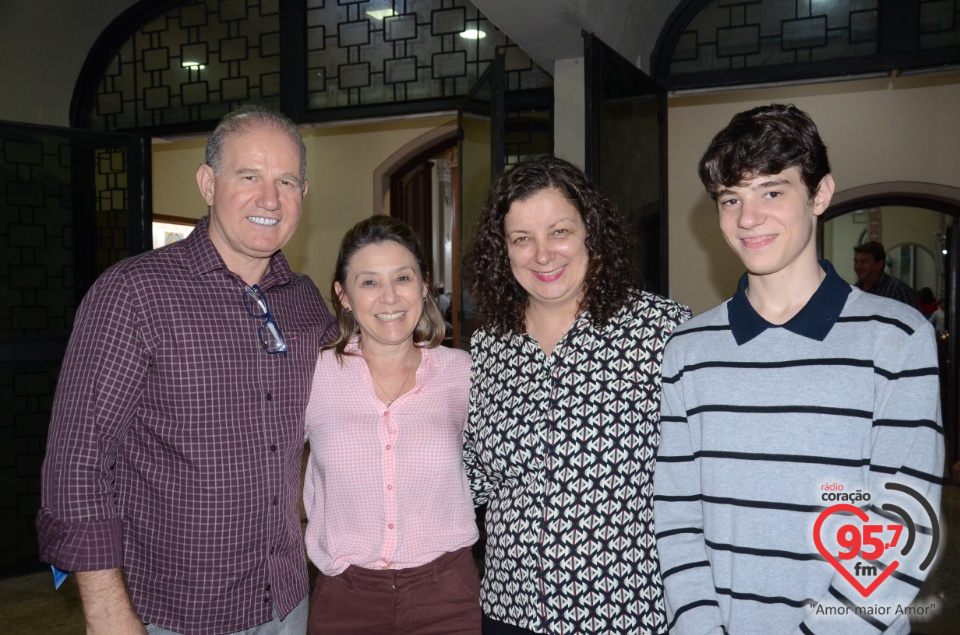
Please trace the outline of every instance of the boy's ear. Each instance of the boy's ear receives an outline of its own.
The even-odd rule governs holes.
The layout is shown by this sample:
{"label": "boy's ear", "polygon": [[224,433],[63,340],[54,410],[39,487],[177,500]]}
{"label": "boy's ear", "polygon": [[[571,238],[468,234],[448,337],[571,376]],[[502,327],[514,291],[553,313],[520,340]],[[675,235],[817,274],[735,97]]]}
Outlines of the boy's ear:
{"label": "boy's ear", "polygon": [[829,206],[833,194],[835,189],[835,183],[830,173],[823,177],[818,186],[817,192],[814,197],[814,214],[818,216],[822,214]]}

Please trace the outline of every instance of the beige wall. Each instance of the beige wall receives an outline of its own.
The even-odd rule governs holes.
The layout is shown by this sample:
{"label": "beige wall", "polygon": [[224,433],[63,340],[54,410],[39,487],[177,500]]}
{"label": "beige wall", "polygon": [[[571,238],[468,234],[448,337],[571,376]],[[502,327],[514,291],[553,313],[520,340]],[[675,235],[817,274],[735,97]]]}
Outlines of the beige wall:
{"label": "beige wall", "polygon": [[[889,181],[918,181],[960,187],[960,120],[953,114],[960,100],[960,73],[930,77],[868,80],[785,88],[771,88],[711,95],[670,97],[668,108],[670,296],[701,312],[729,298],[743,269],[718,232],[715,209],[696,176],[696,163],[710,139],[735,113],[761,103],[791,102],[812,114],[829,149],[838,192],[858,186]],[[305,129],[311,190],[307,196],[302,224],[286,251],[295,269],[309,274],[326,294],[340,237],[354,222],[374,212],[373,171],[389,156],[409,141],[453,120],[452,116]],[[192,177],[203,156],[203,140],[154,145],[154,213],[198,217],[206,212]]]}
{"label": "beige wall", "polygon": [[152,174],[153,214],[176,216],[198,219],[206,215],[206,206],[200,193],[195,178],[198,167],[204,162],[205,138],[172,142],[154,142],[152,149]]}
{"label": "beige wall", "polygon": [[[403,146],[434,129],[456,119],[448,115],[383,122],[348,124],[304,129],[303,134],[308,154],[308,178],[310,186],[305,202],[300,227],[284,251],[294,270],[311,276],[325,296],[328,291],[339,243],[343,235],[353,224],[377,211],[374,204],[374,171],[391,155]],[[158,214],[200,218],[206,214],[206,207],[196,186],[195,173],[204,158],[205,139],[172,142],[153,145],[153,212]]]}
{"label": "beige wall", "polygon": [[580,58],[559,60],[555,63],[553,76],[554,82],[553,92],[554,96],[554,154],[574,164],[582,169],[585,165],[585,132],[586,124],[585,117],[584,88],[585,78],[584,59]]}
{"label": "beige wall", "polygon": [[[913,180],[960,186],[960,119],[955,115],[960,101],[960,73],[921,78],[897,78],[742,91],[714,95],[672,97],[669,102],[670,287],[672,296],[700,312],[724,300],[732,291],[742,268],[719,237],[712,207],[696,177],[695,162],[713,134],[738,111],[766,101],[793,101],[815,116],[829,145],[839,189],[892,180]],[[67,126],[70,100],[84,58],[103,29],[136,0],[101,0],[95,3],[51,0],[43,2],[4,2],[0,38],[5,54],[0,56],[0,120]],[[372,210],[372,169],[394,149],[431,125],[424,121],[317,129],[310,134],[312,191],[307,198],[304,225],[289,248],[295,266],[312,274],[322,288],[327,287],[332,247],[345,227]],[[193,174],[202,157],[201,141],[194,146],[155,145],[155,212],[197,217],[206,212],[193,184]],[[576,59],[558,63],[557,87],[570,88],[557,98],[557,126],[557,152],[579,163],[583,153],[577,92],[582,71]],[[45,36],[39,38],[27,25],[42,25]],[[356,169],[349,178],[346,165]]]}
{"label": "beige wall", "polygon": [[769,88],[712,95],[671,97],[669,101],[669,264],[671,297],[690,306],[699,313],[729,298],[743,269],[718,232],[715,209],[696,175],[696,163],[714,134],[736,113],[763,103],[789,102],[812,114],[828,147],[838,192],[857,186],[890,181],[916,181],[960,187],[960,119],[956,115],[960,98],[960,72],[927,77],[863,80],[806,86]]}

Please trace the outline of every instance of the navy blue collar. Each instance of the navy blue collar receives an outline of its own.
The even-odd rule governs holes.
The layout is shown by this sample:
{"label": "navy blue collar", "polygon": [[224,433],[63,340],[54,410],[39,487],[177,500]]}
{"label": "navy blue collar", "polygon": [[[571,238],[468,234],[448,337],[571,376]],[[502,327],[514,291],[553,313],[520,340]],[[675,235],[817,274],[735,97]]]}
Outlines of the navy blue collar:
{"label": "navy blue collar", "polygon": [[785,324],[779,326],[769,323],[754,310],[747,297],[748,278],[746,272],[740,279],[736,293],[728,303],[728,318],[732,333],[738,345],[743,345],[759,335],[769,328],[784,328],[798,335],[819,341],[823,341],[829,333],[841,313],[852,287],[838,275],[830,262],[826,260],[819,260],[820,267],[825,271],[826,275],[817,290],[803,308]]}

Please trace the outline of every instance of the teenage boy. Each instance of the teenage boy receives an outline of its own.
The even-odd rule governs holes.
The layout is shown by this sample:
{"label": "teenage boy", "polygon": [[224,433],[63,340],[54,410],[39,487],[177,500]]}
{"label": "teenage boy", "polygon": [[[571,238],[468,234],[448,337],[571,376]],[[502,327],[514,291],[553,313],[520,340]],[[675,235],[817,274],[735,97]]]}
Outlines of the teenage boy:
{"label": "teenage boy", "polygon": [[[768,105],[740,113],[713,140],[699,164],[700,177],[717,206],[721,232],[746,269],[733,298],[678,327],[666,349],[663,365],[662,435],[655,475],[655,521],[670,633],[794,633],[909,633],[905,612],[930,569],[922,561],[934,545],[936,519],[924,511],[924,503],[938,511],[944,449],[940,417],[936,346],[931,326],[912,307],[850,287],[816,251],[816,222],[828,206],[835,188],[825,147],[810,116],[791,105]],[[885,548],[906,514],[915,524],[915,543],[907,556],[901,553],[904,537],[895,548]],[[854,504],[870,521],[845,513],[820,514],[839,500]],[[917,496],[884,487],[889,482],[910,488]]]}

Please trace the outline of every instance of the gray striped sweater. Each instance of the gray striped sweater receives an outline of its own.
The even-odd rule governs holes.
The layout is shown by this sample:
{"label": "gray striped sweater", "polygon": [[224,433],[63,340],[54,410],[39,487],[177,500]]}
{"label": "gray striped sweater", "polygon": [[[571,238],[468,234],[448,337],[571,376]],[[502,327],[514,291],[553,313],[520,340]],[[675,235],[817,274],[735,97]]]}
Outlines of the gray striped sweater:
{"label": "gray striped sweater", "polygon": [[[770,326],[748,305],[745,276],[735,298],[679,326],[666,348],[663,366],[662,429],[654,482],[655,529],[665,588],[670,633],[774,634],[779,633],[842,633],[846,635],[909,632],[908,608],[930,568],[920,568],[931,547],[933,524],[920,501],[901,491],[884,488],[889,481],[915,489],[938,514],[944,450],[940,415],[936,347],[932,328],[914,308],[849,287],[826,261],[820,261],[828,275],[806,307],[785,326]],[[896,548],[885,548],[879,559],[836,560],[865,588],[896,561],[896,569],[865,597],[817,549],[812,534],[821,511],[839,502],[851,502],[870,516],[867,524],[882,524],[881,540],[890,543],[900,518],[889,510],[892,504],[916,523],[915,542],[907,556],[900,553],[909,532],[904,531]],[[851,524],[862,531],[864,523],[848,514],[832,513],[819,531],[824,548],[835,557],[842,551],[836,539],[842,525]],[[856,493],[870,494],[870,501],[859,500]]]}

